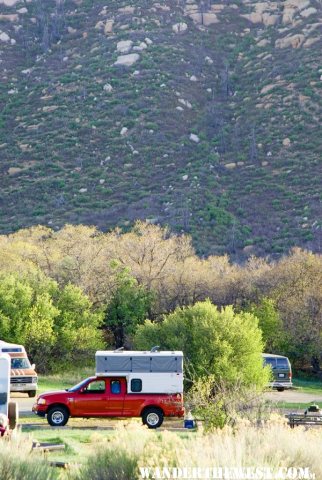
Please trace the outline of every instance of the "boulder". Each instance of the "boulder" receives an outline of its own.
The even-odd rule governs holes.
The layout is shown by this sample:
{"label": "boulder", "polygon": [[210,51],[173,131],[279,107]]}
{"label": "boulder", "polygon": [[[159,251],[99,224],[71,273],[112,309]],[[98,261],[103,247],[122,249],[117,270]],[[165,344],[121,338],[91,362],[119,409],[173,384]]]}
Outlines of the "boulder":
{"label": "boulder", "polygon": [[275,45],[276,48],[290,48],[288,47],[296,48],[300,48],[305,40],[305,36],[302,34],[296,34],[291,36],[290,36],[279,39],[276,40]]}
{"label": "boulder", "polygon": [[210,26],[210,25],[218,23],[218,19],[216,15],[217,14],[210,12],[212,13],[203,13],[202,16],[202,24],[206,26]]}
{"label": "boulder", "polygon": [[0,21],[6,21],[15,22],[19,20],[19,15],[17,14],[0,14]]}
{"label": "boulder", "polygon": [[188,25],[186,23],[182,22],[181,22],[173,25],[172,28],[173,32],[177,34],[181,34],[185,32],[188,29]]}
{"label": "boulder", "polygon": [[10,167],[8,170],[8,174],[10,175],[14,175],[20,173],[22,170],[23,172],[23,169],[18,167]]}
{"label": "boulder", "polygon": [[265,26],[273,26],[277,24],[280,18],[279,15],[272,15],[268,13],[264,13],[262,16],[263,22]]}
{"label": "boulder", "polygon": [[245,14],[241,15],[242,17],[247,19],[248,20],[252,23],[257,24],[257,23],[261,23],[263,22],[263,18],[261,13],[255,12],[253,12],[249,14]]}
{"label": "boulder", "polygon": [[0,32],[0,41],[5,42],[9,42],[10,40],[10,39],[9,35],[4,32]]}
{"label": "boulder", "polygon": [[21,1],[19,0],[0,0],[0,5],[3,4],[4,6],[11,7],[15,5],[17,3]]}
{"label": "boulder", "polygon": [[[105,23],[101,20],[97,22],[94,28],[97,30],[103,30],[105,27]],[[69,26],[68,28],[70,28]]]}
{"label": "boulder", "polygon": [[260,40],[257,44],[258,47],[264,47],[270,44],[270,41],[267,39],[264,39]]}
{"label": "boulder", "polygon": [[136,53],[132,53],[132,54],[123,55],[119,56],[114,64],[116,66],[131,66],[137,62],[140,58],[140,55]]}
{"label": "boulder", "polygon": [[107,20],[105,24],[104,31],[105,35],[109,35],[113,33],[113,29],[114,21],[113,19],[108,19],[110,20]]}
{"label": "boulder", "polygon": [[112,85],[108,83],[104,85],[103,90],[108,93],[111,93],[113,89]]}
{"label": "boulder", "polygon": [[119,53],[126,54],[130,52],[132,48],[133,44],[133,41],[131,40],[122,40],[124,41],[119,41],[117,44],[117,50]]}
{"label": "boulder", "polygon": [[308,8],[302,11],[300,14],[302,17],[306,18],[312,15],[317,13],[317,9],[313,7],[309,7],[311,8]]}
{"label": "boulder", "polygon": [[135,10],[135,7],[133,6],[128,6],[130,5],[123,7],[122,7],[118,9],[119,12],[125,14],[134,14]]}
{"label": "boulder", "polygon": [[189,139],[190,137],[190,140],[196,143],[199,143],[200,141],[200,137],[199,139],[198,135],[191,133]]}

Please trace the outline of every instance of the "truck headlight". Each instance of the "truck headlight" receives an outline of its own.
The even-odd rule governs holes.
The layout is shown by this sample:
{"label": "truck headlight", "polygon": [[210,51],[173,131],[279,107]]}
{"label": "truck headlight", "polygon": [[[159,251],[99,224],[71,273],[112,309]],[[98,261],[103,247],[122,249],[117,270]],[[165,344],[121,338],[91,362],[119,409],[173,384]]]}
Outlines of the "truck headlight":
{"label": "truck headlight", "polygon": [[33,377],[32,379],[32,383],[36,384],[38,379],[37,377]]}
{"label": "truck headlight", "polygon": [[46,403],[46,399],[42,398],[39,398],[37,402],[39,406],[40,405],[45,405]]}

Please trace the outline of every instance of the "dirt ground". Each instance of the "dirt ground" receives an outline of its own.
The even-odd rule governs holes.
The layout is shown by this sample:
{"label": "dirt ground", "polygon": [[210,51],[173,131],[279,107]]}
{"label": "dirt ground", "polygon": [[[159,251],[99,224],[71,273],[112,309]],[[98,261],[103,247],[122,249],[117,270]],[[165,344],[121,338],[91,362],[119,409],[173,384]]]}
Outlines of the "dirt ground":
{"label": "dirt ground", "polygon": [[285,390],[282,392],[278,392],[272,389],[272,391],[265,393],[265,398],[274,402],[298,403],[305,403],[303,404],[318,402],[322,402],[322,394],[318,394],[301,392],[296,390]]}

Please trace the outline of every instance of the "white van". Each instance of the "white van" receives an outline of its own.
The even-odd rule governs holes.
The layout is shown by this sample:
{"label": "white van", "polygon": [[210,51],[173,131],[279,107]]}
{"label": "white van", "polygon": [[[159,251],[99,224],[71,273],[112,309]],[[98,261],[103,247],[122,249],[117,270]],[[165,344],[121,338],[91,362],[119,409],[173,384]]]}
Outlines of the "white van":
{"label": "white van", "polygon": [[38,378],[35,368],[35,364],[31,365],[24,347],[21,345],[8,343],[0,340],[0,353],[6,353],[10,356],[11,360],[10,389],[11,392],[23,392],[27,393],[29,397],[35,397],[36,395]]}

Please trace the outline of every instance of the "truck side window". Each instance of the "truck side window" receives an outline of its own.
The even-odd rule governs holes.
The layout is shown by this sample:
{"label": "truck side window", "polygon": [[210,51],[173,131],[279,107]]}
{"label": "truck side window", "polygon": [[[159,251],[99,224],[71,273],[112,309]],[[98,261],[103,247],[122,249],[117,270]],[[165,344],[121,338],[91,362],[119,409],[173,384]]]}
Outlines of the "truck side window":
{"label": "truck side window", "polygon": [[132,379],[131,382],[131,391],[134,392],[141,392],[142,390],[142,380],[140,379]]}
{"label": "truck side window", "polygon": [[112,380],[111,383],[111,393],[114,394],[120,394],[121,392],[121,385],[119,380]]}
{"label": "truck side window", "polygon": [[104,393],[105,391],[105,381],[94,381],[90,383],[89,383],[85,389],[84,391],[88,393]]}

